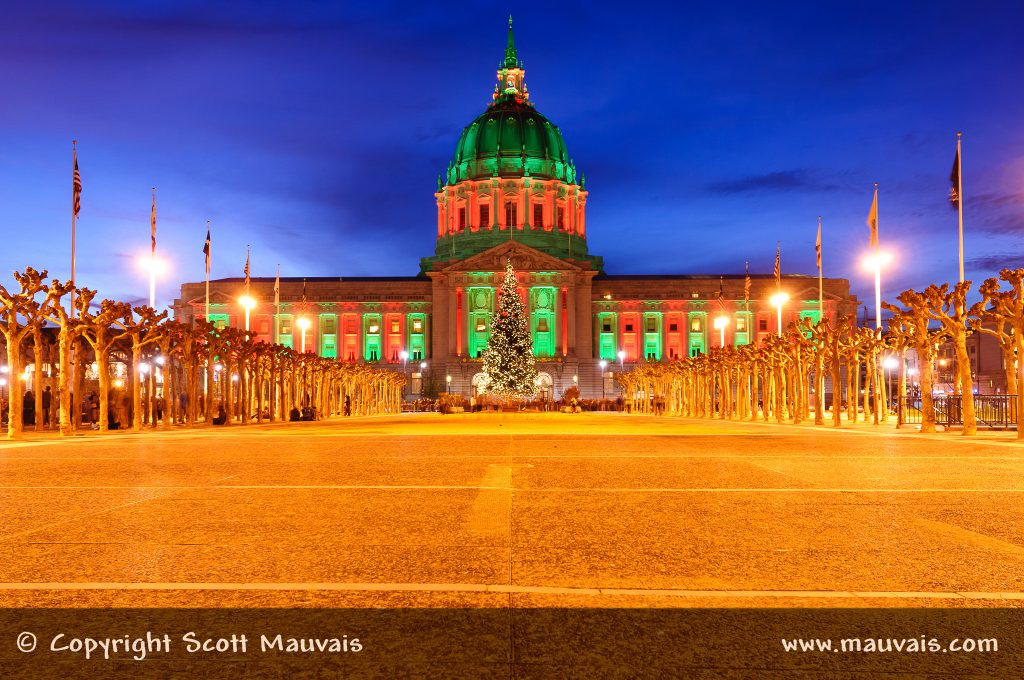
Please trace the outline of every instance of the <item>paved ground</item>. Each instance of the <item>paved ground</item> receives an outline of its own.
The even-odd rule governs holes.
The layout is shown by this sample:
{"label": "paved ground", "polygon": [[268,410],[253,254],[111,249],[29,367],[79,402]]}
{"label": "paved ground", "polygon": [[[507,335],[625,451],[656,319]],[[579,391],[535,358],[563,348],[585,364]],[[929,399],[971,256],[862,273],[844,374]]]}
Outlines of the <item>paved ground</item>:
{"label": "paved ground", "polygon": [[457,416],[411,415],[329,422],[0,443],[0,601],[10,606],[283,606],[781,606],[1024,606],[1024,448],[1004,434],[971,441],[950,434],[928,437],[866,427],[851,431],[600,414]]}

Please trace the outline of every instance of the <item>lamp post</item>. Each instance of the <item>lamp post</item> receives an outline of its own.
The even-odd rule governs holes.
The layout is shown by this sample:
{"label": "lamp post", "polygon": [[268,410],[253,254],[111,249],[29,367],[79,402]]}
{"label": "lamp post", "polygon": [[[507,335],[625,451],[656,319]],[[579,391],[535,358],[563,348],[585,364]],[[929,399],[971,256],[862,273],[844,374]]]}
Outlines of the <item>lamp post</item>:
{"label": "lamp post", "polygon": [[887,394],[891,400],[893,392],[892,391],[892,372],[899,364],[898,359],[894,356],[888,356],[882,361],[883,368],[886,374],[886,382]]}
{"label": "lamp post", "polygon": [[238,300],[239,304],[244,308],[244,330],[249,333],[250,327],[250,312],[256,305],[254,298],[247,294],[244,294]]}
{"label": "lamp post", "polygon": [[790,299],[787,293],[780,291],[771,296],[770,303],[777,308],[777,335],[781,337],[783,332],[782,325],[782,309],[785,303]]}
{"label": "lamp post", "polygon": [[604,400],[606,397],[605,377],[605,373],[608,363],[606,360],[601,360],[599,364],[601,375],[600,374],[602,389],[602,399]]}
{"label": "lamp post", "polygon": [[297,324],[300,330],[300,353],[304,354],[306,351],[306,333],[310,326],[310,322],[308,318],[303,316],[297,320]]}
{"label": "lamp post", "polygon": [[618,350],[617,356],[619,360],[620,366],[620,371],[624,370],[624,360],[626,356],[626,352],[623,350]]}
{"label": "lamp post", "polygon": [[446,389],[448,394],[450,394],[450,389],[452,380],[452,376],[449,374],[450,375],[446,375]]}
{"label": "lamp post", "polygon": [[876,329],[880,329],[882,324],[881,311],[881,270],[883,265],[887,264],[892,260],[892,256],[889,252],[877,250],[866,258],[865,265],[872,270],[874,274],[875,292],[875,299]]}
{"label": "lamp post", "polygon": [[725,348],[725,330],[729,323],[729,318],[725,315],[716,317],[713,321],[713,327],[720,332],[720,347]]}

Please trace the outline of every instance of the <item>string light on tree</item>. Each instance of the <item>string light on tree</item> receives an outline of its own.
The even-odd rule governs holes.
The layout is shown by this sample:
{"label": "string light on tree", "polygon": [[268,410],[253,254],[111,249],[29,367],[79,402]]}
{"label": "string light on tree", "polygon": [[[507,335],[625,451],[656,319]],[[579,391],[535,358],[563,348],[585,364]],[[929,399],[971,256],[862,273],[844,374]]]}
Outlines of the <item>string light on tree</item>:
{"label": "string light on tree", "polygon": [[526,397],[536,393],[537,374],[528,319],[519,293],[514,269],[510,260],[506,264],[505,276],[497,296],[496,313],[492,316],[488,346],[483,354],[485,381],[484,392],[504,397]]}

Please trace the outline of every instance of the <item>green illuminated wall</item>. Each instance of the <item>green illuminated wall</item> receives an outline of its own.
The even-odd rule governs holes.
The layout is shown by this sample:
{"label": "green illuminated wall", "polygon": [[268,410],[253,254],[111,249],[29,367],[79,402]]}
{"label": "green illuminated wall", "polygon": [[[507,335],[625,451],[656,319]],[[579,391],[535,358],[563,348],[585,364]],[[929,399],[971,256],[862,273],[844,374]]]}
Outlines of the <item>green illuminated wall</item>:
{"label": "green illuminated wall", "polygon": [[277,317],[278,329],[278,343],[289,348],[294,348],[293,339],[292,326],[293,322],[292,315],[288,314],[282,314]]}
{"label": "green illuminated wall", "polygon": [[481,356],[487,345],[489,337],[491,317],[493,313],[494,295],[493,287],[467,287],[466,299],[468,330],[467,334],[469,357],[474,358]]}
{"label": "green illuminated wall", "polygon": [[320,355],[324,357],[337,358],[337,316],[333,314],[320,314],[319,319],[318,328],[320,332]]}
{"label": "green illuminated wall", "polygon": [[531,317],[530,322],[534,355],[539,358],[547,358],[554,357],[556,352],[556,336],[555,309],[557,298],[557,289],[553,287],[538,286],[530,288],[529,295],[530,313]]}
{"label": "green illuminated wall", "polygon": [[663,346],[662,337],[663,317],[661,312],[645,312],[642,317],[643,347],[643,359],[658,361],[662,360]]}
{"label": "green illuminated wall", "polygon": [[208,317],[208,321],[218,329],[222,329],[230,325],[230,318],[229,314],[210,314]]}
{"label": "green illuminated wall", "polygon": [[410,360],[419,361],[426,358],[425,344],[426,326],[426,314],[420,313],[409,313],[407,316],[406,325],[408,336],[407,348],[409,352]]}
{"label": "green illuminated wall", "polygon": [[704,312],[689,312],[687,316],[687,330],[689,355],[694,356],[698,354],[703,354],[707,352],[707,314]]}
{"label": "green illuminated wall", "polygon": [[[750,312],[737,312],[733,320],[734,328],[734,345],[738,347],[743,345],[750,344],[755,332],[753,325],[755,322],[753,316]],[[742,329],[740,323],[741,319],[744,325]]]}
{"label": "green illuminated wall", "polygon": [[381,340],[382,328],[382,319],[380,314],[374,313],[363,315],[364,360],[369,361],[377,361],[382,359],[382,344]]}
{"label": "green illuminated wall", "polygon": [[597,316],[598,346],[599,358],[611,361],[617,360],[617,343],[618,323],[617,314],[613,312],[599,312]]}

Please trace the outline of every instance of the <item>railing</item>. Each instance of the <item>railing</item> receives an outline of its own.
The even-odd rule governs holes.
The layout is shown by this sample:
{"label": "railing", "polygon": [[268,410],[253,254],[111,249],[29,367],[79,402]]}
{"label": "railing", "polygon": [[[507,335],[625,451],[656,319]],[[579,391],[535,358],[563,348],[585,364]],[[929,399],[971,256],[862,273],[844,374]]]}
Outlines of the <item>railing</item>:
{"label": "railing", "polygon": [[[974,403],[978,426],[993,429],[1016,429],[1018,421],[1016,403],[1017,395],[974,395]],[[962,395],[940,395],[933,398],[936,423],[946,427],[963,425],[963,412]],[[902,419],[904,423],[917,424],[922,422],[922,404],[921,397],[906,397],[903,402],[903,410]]]}

